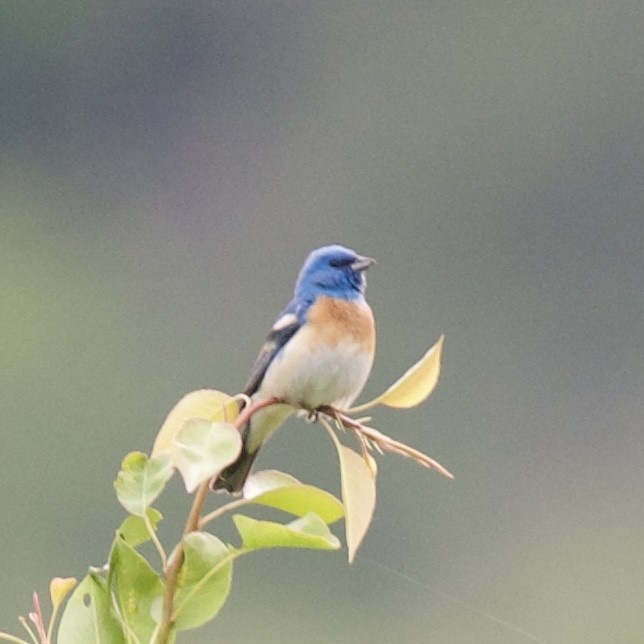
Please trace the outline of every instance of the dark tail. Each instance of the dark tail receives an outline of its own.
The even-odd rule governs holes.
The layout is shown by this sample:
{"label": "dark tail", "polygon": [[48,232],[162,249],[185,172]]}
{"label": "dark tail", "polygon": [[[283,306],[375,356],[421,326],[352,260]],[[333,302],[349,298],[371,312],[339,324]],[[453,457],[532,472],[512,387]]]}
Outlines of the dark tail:
{"label": "dark tail", "polygon": [[245,443],[237,460],[222,471],[211,485],[211,489],[216,490],[224,489],[232,493],[236,493],[241,491],[248,476],[258,451],[252,452],[247,451]]}

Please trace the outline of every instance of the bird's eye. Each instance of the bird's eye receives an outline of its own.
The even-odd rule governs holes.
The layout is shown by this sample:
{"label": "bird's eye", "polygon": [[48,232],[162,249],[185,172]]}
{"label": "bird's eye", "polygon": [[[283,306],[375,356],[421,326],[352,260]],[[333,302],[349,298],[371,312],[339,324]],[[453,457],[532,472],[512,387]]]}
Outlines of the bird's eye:
{"label": "bird's eye", "polygon": [[328,264],[332,267],[341,267],[347,265],[348,263],[347,261],[340,259],[331,259]]}

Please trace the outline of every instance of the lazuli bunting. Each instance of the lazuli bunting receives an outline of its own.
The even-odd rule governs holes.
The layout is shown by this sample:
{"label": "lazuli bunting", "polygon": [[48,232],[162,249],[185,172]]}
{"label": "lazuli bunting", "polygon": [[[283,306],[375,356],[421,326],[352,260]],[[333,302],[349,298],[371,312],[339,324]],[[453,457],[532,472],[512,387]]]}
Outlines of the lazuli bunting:
{"label": "lazuli bunting", "polygon": [[320,247],[309,255],[299,273],[292,300],[279,316],[257,358],[245,391],[253,403],[272,398],[282,401],[257,411],[242,431],[243,448],[238,460],[223,471],[214,482],[213,488],[237,492],[241,490],[261,445],[290,415],[299,409],[314,411],[323,406],[330,406],[340,409],[348,408],[362,390],[372,367],[375,349],[375,328],[373,314],[365,299],[366,281],[364,273],[375,261],[339,245]]}

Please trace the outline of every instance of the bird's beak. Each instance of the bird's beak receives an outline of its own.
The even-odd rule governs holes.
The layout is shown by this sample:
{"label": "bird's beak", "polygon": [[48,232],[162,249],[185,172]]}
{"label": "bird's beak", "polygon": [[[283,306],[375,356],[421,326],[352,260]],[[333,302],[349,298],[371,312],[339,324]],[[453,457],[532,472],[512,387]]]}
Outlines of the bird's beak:
{"label": "bird's beak", "polygon": [[375,259],[369,257],[359,256],[352,262],[350,266],[351,266],[352,270],[361,272],[367,270],[371,266],[376,263]]}

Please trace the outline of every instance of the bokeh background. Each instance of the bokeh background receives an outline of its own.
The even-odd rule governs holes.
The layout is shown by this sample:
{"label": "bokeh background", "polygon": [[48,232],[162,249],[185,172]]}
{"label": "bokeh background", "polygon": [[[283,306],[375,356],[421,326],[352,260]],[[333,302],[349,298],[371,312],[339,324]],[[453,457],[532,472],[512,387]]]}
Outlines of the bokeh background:
{"label": "bokeh background", "polygon": [[[394,455],[380,459],[379,496],[374,523],[354,566],[347,567],[345,553],[267,552],[239,562],[230,601],[213,625],[185,636],[184,642],[630,643],[644,641],[644,4],[639,0],[304,2],[5,0],[0,6],[0,517],[0,629],[17,631],[16,615],[27,613],[33,588],[45,595],[52,575],[82,577],[88,565],[104,563],[114,531],[124,515],[111,489],[122,456],[132,449],[148,450],[166,413],[185,392],[206,386],[239,392],[266,332],[289,297],[299,266],[312,247],[337,241],[377,258],[368,294],[379,325],[378,357],[365,395],[379,393],[445,332],[444,371],[436,393],[424,406],[408,412],[376,412],[375,426],[437,457],[457,475],[453,483]],[[327,437],[313,426],[290,423],[267,446],[259,462],[337,491],[337,463]],[[161,500],[165,539],[176,538],[188,506],[178,482]]]}

